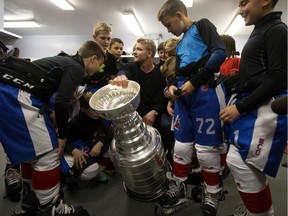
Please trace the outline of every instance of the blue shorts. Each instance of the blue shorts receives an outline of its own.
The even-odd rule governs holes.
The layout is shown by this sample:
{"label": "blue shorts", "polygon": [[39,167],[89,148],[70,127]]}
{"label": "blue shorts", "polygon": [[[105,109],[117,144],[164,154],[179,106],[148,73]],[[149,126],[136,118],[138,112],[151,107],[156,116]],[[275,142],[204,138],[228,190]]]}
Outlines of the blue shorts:
{"label": "blue shorts", "polygon": [[[219,118],[219,114],[220,110],[224,108],[226,104],[225,101],[225,90],[223,84],[219,84],[216,88],[208,88],[205,84],[191,94],[187,96],[181,96],[175,100],[174,107],[173,127],[174,129],[175,139],[180,142],[195,142],[200,145],[211,146],[215,146],[223,143],[223,138],[222,123]],[[178,84],[178,88],[182,86],[185,80],[181,78]]]}
{"label": "blue shorts", "polygon": [[38,156],[48,152],[58,147],[58,141],[56,132],[53,126],[52,122],[48,113],[44,112],[43,115],[39,115],[39,109],[43,103],[40,99],[34,96],[29,93],[1,82],[0,83],[0,141],[3,146],[4,150],[12,164],[19,164],[25,161],[31,160]]}
{"label": "blue shorts", "polygon": [[[254,167],[268,175],[275,177],[277,173],[282,157],[284,149],[287,144],[287,115],[278,115],[273,112],[271,108],[272,99],[261,106],[243,114],[230,125],[226,125],[229,130],[227,136],[230,142],[236,146],[243,160]],[[283,94],[278,94],[275,98],[283,96]],[[233,104],[239,101],[237,100],[230,103]]]}

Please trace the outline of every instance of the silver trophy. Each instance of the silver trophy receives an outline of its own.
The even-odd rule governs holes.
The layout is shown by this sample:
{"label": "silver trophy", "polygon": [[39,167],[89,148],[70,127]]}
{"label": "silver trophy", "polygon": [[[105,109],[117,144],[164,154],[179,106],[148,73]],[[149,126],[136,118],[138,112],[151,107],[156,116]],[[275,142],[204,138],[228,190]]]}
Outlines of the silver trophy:
{"label": "silver trophy", "polygon": [[103,118],[112,121],[114,134],[114,138],[110,147],[109,152],[112,161],[117,170],[121,175],[123,179],[123,184],[126,191],[133,198],[142,201],[151,201],[160,197],[166,190],[168,186],[168,180],[165,175],[168,169],[168,164],[164,150],[161,143],[161,137],[158,131],[153,127],[147,125],[143,122],[141,117],[136,111],[140,101],[140,88],[139,84],[133,81],[128,81],[128,87],[123,88],[119,86],[109,84],[103,87],[93,94],[89,102],[91,108],[95,110]]}

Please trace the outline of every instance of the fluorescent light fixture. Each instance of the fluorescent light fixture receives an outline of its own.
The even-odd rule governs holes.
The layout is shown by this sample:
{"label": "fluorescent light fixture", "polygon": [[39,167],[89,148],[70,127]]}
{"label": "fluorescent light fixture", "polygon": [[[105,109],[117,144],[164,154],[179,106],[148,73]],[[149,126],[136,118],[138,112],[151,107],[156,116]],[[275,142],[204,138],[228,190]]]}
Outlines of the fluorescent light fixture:
{"label": "fluorescent light fixture", "polygon": [[50,1],[63,10],[74,10],[74,8],[65,0],[50,0]]}
{"label": "fluorescent light fixture", "polygon": [[15,34],[11,32],[7,31],[3,29],[0,29],[0,35],[4,35],[5,38],[7,34],[9,37],[10,39],[10,37],[18,39],[22,39],[22,36]]}
{"label": "fluorescent light fixture", "polygon": [[124,19],[127,24],[130,28],[131,30],[135,35],[136,36],[142,36],[143,38],[144,34],[144,33],[135,15],[133,10],[127,10],[129,11],[125,11],[123,14]]}
{"label": "fluorescent light fixture", "polygon": [[245,23],[243,17],[241,15],[237,14],[236,15],[231,22],[227,28],[225,32],[225,34],[232,36],[233,36],[243,27]]}
{"label": "fluorescent light fixture", "polygon": [[192,7],[193,5],[193,0],[181,0],[185,5],[187,7]]}
{"label": "fluorescent light fixture", "polygon": [[26,20],[20,21],[14,21],[10,20],[12,21],[4,21],[4,28],[31,28],[40,27],[40,24],[38,22],[34,21],[24,21]]}

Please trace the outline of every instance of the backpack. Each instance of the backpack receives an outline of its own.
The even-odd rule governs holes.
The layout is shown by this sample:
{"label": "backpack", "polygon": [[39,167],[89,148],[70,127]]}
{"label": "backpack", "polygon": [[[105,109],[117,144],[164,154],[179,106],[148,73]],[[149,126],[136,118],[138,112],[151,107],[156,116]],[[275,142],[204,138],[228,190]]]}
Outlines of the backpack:
{"label": "backpack", "polygon": [[40,97],[42,100],[46,100],[49,94],[48,93],[47,80],[46,73],[39,67],[33,63],[27,60],[19,58],[13,56],[9,56],[5,58],[0,62],[0,80],[8,84],[36,95]]}

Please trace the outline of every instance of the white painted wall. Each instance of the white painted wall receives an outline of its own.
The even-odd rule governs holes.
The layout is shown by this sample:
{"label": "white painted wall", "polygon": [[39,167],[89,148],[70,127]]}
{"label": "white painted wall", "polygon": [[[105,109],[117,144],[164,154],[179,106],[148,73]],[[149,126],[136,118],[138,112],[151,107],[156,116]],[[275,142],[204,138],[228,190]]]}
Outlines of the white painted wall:
{"label": "white painted wall", "polygon": [[[16,42],[13,47],[18,47],[20,50],[20,58],[29,58],[33,60],[40,58],[57,55],[59,52],[64,51],[69,54],[75,54],[83,42],[87,40],[91,40],[93,36],[85,35],[55,35],[51,36],[34,36],[24,37]],[[136,37],[132,36],[127,36],[123,37],[119,37],[124,41],[124,50],[130,52],[131,52],[134,45],[137,39]],[[241,52],[248,38],[243,36],[235,36],[236,43],[236,47],[237,51]],[[169,38],[164,38],[159,42],[164,41]]]}
{"label": "white painted wall", "polygon": [[[59,52],[63,51],[69,54],[75,54],[83,42],[87,40],[92,40],[92,36],[88,35],[54,35],[50,36],[25,36],[21,39],[16,41],[13,47],[18,47],[20,50],[20,58],[29,58],[33,60],[40,58],[57,55]],[[123,40],[124,44],[124,50],[130,52],[131,52],[134,45],[136,43],[137,37],[130,35],[121,36],[114,35],[114,37],[118,37]],[[237,50],[241,53],[242,49],[248,38],[243,36],[235,36]],[[162,38],[159,42],[167,40],[169,38]]]}
{"label": "white painted wall", "polygon": [[81,35],[54,35],[50,36],[26,36],[19,40],[14,44],[14,47],[18,47],[20,50],[20,58],[28,58],[32,60],[45,57],[54,56],[63,51],[69,54],[75,54],[83,42],[87,40],[90,40],[89,36]]}
{"label": "white painted wall", "polygon": [[[63,51],[69,54],[75,54],[83,42],[87,40],[92,40],[92,35],[53,35],[49,36],[25,36],[20,40],[16,41],[13,47],[18,47],[20,50],[20,58],[29,58],[33,60],[44,57],[52,56],[56,55],[60,52]],[[138,38],[133,35],[113,35],[113,37],[117,37],[124,41],[124,51],[130,50],[131,53],[133,47]],[[152,35],[146,37],[153,39],[156,39],[156,37]],[[169,38],[162,38],[163,41]]]}

